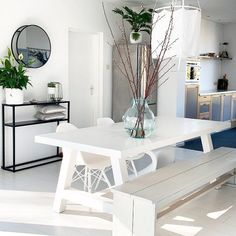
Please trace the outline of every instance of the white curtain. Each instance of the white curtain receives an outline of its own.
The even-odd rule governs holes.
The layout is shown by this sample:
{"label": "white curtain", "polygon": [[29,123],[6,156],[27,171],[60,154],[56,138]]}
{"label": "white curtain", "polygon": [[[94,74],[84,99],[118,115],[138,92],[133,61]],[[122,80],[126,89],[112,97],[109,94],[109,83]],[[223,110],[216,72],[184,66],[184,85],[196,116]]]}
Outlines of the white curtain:
{"label": "white curtain", "polygon": [[[173,19],[173,23],[174,27],[171,36],[171,42],[173,42],[176,38],[177,40],[173,45],[170,50],[167,51],[166,56],[167,57],[175,55],[180,58],[182,58],[198,56],[199,52],[199,43],[201,24],[201,11],[195,8],[182,7],[174,10]],[[163,41],[166,31],[168,27],[171,15],[171,10],[168,8],[159,12],[154,15],[154,24],[152,36],[152,42],[153,58],[157,58],[161,47],[157,48],[159,44]],[[157,21],[158,17],[162,17],[161,19]]]}

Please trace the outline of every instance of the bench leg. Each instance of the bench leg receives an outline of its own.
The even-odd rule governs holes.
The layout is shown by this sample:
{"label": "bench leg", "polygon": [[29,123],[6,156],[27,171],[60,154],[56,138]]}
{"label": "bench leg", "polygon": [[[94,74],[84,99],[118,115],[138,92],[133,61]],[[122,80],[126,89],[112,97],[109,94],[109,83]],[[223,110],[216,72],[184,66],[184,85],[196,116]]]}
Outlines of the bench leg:
{"label": "bench leg", "polygon": [[113,232],[112,236],[119,236],[123,235],[128,236],[155,236],[156,224],[156,212],[155,205],[150,202],[149,200],[133,198],[128,195],[116,192],[114,193],[113,214]]}
{"label": "bench leg", "polygon": [[63,212],[65,209],[66,205],[66,201],[67,200],[63,199],[63,191],[71,186],[73,174],[74,174],[75,167],[76,161],[76,155],[73,155],[73,152],[69,149],[63,148],[63,157],[58,181],[57,188],[54,201],[53,210],[58,213]]}
{"label": "bench leg", "polygon": [[113,225],[112,236],[133,236],[132,230],[133,210],[133,202],[132,198],[127,195],[122,195],[118,193],[115,192],[113,196]]}
{"label": "bench leg", "polygon": [[201,138],[202,145],[204,153],[207,153],[213,150],[213,146],[211,136],[210,134],[204,134],[206,135],[202,135]]}

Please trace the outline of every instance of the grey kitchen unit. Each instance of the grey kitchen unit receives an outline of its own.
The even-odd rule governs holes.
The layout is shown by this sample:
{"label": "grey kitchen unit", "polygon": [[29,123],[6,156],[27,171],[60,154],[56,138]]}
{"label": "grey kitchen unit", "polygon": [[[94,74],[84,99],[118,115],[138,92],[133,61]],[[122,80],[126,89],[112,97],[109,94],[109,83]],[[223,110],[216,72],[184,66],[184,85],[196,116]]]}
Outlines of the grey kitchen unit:
{"label": "grey kitchen unit", "polygon": [[212,108],[212,114],[211,119],[215,121],[221,121],[221,95],[213,95],[211,96]]}
{"label": "grey kitchen unit", "polygon": [[[236,90],[228,91],[203,91],[198,92],[199,88],[197,84],[186,84],[186,92],[185,113],[185,117],[188,118],[205,119],[209,120],[222,121],[236,121]],[[198,93],[196,97],[196,92]]]}
{"label": "grey kitchen unit", "polygon": [[232,113],[231,111],[232,115],[231,120],[236,120],[236,93],[232,95]]}
{"label": "grey kitchen unit", "polygon": [[222,95],[222,121],[224,121],[231,120],[231,116],[232,104],[232,94],[226,94]]}
{"label": "grey kitchen unit", "polygon": [[201,119],[210,120],[211,118],[211,97],[209,96],[199,96],[198,99],[198,111],[197,118]]}
{"label": "grey kitchen unit", "polygon": [[191,118],[196,119],[197,117],[198,111],[198,102],[199,86],[196,84],[189,84],[187,85],[186,86],[186,94],[185,101],[186,99],[185,113],[185,117],[187,118]]}
{"label": "grey kitchen unit", "polygon": [[[112,119],[116,122],[122,121],[122,117],[127,110],[131,105],[132,95],[127,78],[126,79],[121,71],[122,65],[118,50],[114,45],[113,47],[113,73],[112,78],[113,76],[112,83]],[[147,59],[147,51],[146,49],[147,45],[143,44],[134,44],[129,46],[131,60],[133,67],[134,72],[137,79],[140,80],[140,85],[139,87],[140,91],[141,96],[145,88],[145,80],[146,82],[145,73],[146,68],[145,63]],[[157,89],[155,86],[152,95],[149,97],[148,102],[150,108],[153,112],[156,117],[157,113]],[[127,60],[127,50],[124,44],[117,45],[121,54],[124,60]]]}

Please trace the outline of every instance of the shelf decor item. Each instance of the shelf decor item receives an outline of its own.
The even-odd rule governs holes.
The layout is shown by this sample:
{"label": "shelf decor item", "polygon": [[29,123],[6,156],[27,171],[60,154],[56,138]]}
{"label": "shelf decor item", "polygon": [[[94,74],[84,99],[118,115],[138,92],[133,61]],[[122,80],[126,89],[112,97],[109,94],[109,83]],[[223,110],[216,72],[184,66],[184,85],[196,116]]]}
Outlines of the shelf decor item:
{"label": "shelf decor item", "polygon": [[60,119],[64,119],[66,117],[65,112],[66,112],[66,108],[58,104],[54,105],[51,104],[49,105],[40,106],[42,105],[37,106],[37,111],[35,115],[36,118],[40,120],[47,120]]}
{"label": "shelf decor item", "polygon": [[134,44],[141,43],[142,41],[142,32],[146,32],[150,35],[151,34],[152,24],[152,15],[153,9],[148,9],[142,8],[140,12],[136,12],[130,8],[126,6],[124,6],[123,9],[116,8],[112,11],[115,13],[121,15],[122,19],[129,23],[131,27],[130,38],[130,43]]}
{"label": "shelf decor item", "polygon": [[228,42],[224,42],[223,44],[222,42],[222,46],[223,48],[221,54],[220,52],[220,57],[223,58],[229,58],[229,54],[228,53],[227,48],[229,44]]}
{"label": "shelf decor item", "polygon": [[63,96],[62,90],[62,86],[61,83],[57,82],[49,82],[47,86],[48,90],[48,101],[58,101],[62,100]]}
{"label": "shelf decor item", "polygon": [[29,78],[30,77],[26,75],[26,69],[23,63],[22,64],[23,56],[21,53],[19,56],[19,62],[16,62],[12,54],[12,50],[8,48],[8,52],[7,56],[4,57],[4,59],[0,59],[0,64],[1,62],[2,67],[0,67],[0,86],[2,86],[5,91],[6,103],[9,104],[22,104],[24,101],[24,96],[23,89],[27,89],[27,85],[31,85]]}
{"label": "shelf decor item", "polygon": [[[124,127],[129,135],[134,138],[144,138],[150,136],[155,126],[155,120],[154,115],[150,109],[149,109],[147,101],[154,91],[169,79],[165,77],[174,66],[173,61],[174,56],[166,57],[166,54],[176,40],[171,40],[171,35],[173,28],[173,8],[171,8],[171,16],[163,38],[159,43],[158,47],[154,48],[151,46],[152,38],[152,31],[156,24],[153,20],[155,10],[142,8],[139,13],[135,12],[127,7],[123,7],[124,11],[117,8],[112,11],[122,16],[122,21],[118,26],[122,36],[122,39],[116,40],[114,32],[106,13],[104,2],[103,4],[103,10],[107,24],[113,40],[113,43],[119,55],[119,61],[113,60],[114,64],[124,77],[127,79],[133,99],[132,105],[123,116]],[[145,42],[141,55],[138,55],[137,63],[133,63],[131,55],[131,45],[126,32],[127,30],[126,21],[132,26],[131,32],[132,30],[141,31],[146,31],[148,37]],[[159,51],[158,56],[156,60],[153,60],[153,54],[158,49]],[[124,52],[122,53],[118,42],[122,42],[123,46]],[[137,22],[137,29],[133,27]],[[145,17],[141,16],[144,14]]]}
{"label": "shelf decor item", "polygon": [[49,82],[47,86],[47,90],[48,96],[47,97],[48,101],[53,101],[55,98],[55,92],[56,94],[55,89],[56,87],[54,82]]}

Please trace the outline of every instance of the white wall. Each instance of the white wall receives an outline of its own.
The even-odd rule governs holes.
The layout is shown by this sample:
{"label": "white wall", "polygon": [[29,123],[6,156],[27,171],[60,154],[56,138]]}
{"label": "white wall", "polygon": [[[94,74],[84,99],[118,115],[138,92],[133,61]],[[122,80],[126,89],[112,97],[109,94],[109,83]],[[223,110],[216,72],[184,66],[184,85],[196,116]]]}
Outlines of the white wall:
{"label": "white wall", "polygon": [[184,59],[179,60],[179,58],[175,58],[177,59],[174,59],[170,66],[175,65],[165,78],[163,78],[163,81],[168,78],[169,78],[167,81],[158,88],[158,100],[157,111],[158,115],[167,116],[180,117],[184,117],[185,92],[185,84],[186,64],[186,60]]}
{"label": "white wall", "polygon": [[227,78],[229,79],[229,89],[236,89],[236,39],[236,24],[235,23],[230,24],[227,24],[223,26],[223,31],[224,35],[223,42],[229,42],[228,49],[229,56],[233,58],[233,60],[229,61],[227,60],[222,63],[222,74],[227,74]]}
{"label": "white wall", "polygon": [[[106,42],[111,42],[107,26],[104,19],[100,0],[43,0],[39,1],[31,0],[10,0],[1,2],[0,27],[1,36],[0,39],[0,57],[6,55],[6,47],[10,46],[12,36],[17,28],[25,24],[35,24],[40,26],[45,29],[51,39],[52,51],[50,59],[46,65],[41,68],[28,70],[33,86],[28,89],[25,93],[26,100],[34,98],[40,100],[46,99],[46,86],[48,81],[60,81],[63,85],[64,98],[69,100],[68,87],[68,34],[69,28],[74,28],[86,31],[95,32],[104,32],[104,89],[104,115],[110,115],[111,111],[111,48]],[[19,129],[17,133],[22,138],[18,138],[17,143],[18,160],[20,161],[42,156],[50,151],[44,146],[35,146],[33,138],[35,133],[46,133],[55,130],[55,125],[41,125],[33,127],[27,127]],[[21,110],[18,115],[22,120],[31,116],[32,111]],[[4,98],[1,90],[0,97]],[[27,135],[27,141],[24,139]],[[9,152],[12,151],[10,147]],[[82,55],[77,55],[81,57]]]}
{"label": "white wall", "polygon": [[[223,37],[223,25],[218,23],[213,22],[208,20],[202,19],[201,27],[200,46],[200,54],[203,53],[207,53],[211,52],[214,53],[219,54],[220,48],[220,43],[222,43]],[[215,60],[201,60],[201,67],[200,90],[209,90],[216,89],[216,84],[215,84],[220,77],[221,79],[221,61]]]}

